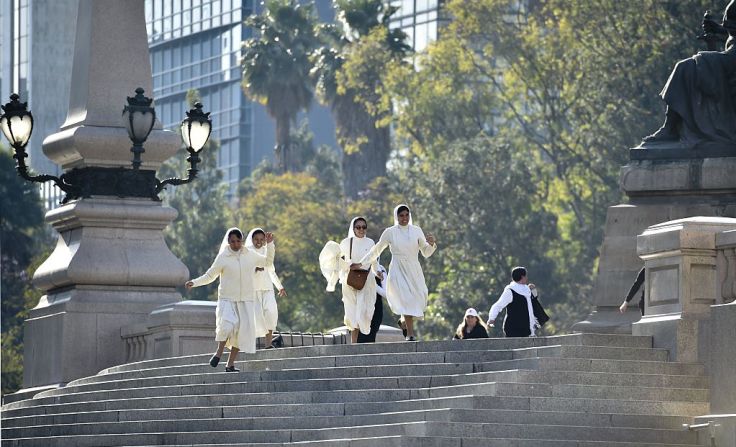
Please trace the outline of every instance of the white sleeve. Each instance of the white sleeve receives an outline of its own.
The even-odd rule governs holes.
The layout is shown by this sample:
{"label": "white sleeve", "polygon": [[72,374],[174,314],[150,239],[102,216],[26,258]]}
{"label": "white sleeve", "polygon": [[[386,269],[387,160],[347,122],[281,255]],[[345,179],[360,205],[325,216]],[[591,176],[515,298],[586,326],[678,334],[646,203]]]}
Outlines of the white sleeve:
{"label": "white sleeve", "polygon": [[201,276],[197,278],[192,280],[193,283],[193,287],[197,287],[209,284],[211,283],[221,275],[222,271],[223,256],[222,254],[217,256],[208,270]]}
{"label": "white sleeve", "polygon": [[272,263],[275,256],[275,246],[273,242],[269,242],[266,247],[266,253],[262,254],[252,250],[247,250],[247,256],[251,257],[254,261],[256,266],[264,268],[268,267],[269,263]]}
{"label": "white sleeve", "polygon": [[419,231],[420,237],[418,238],[418,242],[420,251],[425,258],[429,258],[435,251],[437,247],[436,243],[433,245],[427,244],[426,237],[421,228],[416,227]]}
{"label": "white sleeve", "polygon": [[389,246],[389,232],[390,228],[388,228],[382,233],[378,242],[371,249],[359,262],[361,264],[371,264],[378,259],[385,248]]}
{"label": "white sleeve", "polygon": [[276,275],[275,267],[273,263],[272,263],[265,269],[267,269],[272,283],[279,291],[283,289],[284,288],[278,277],[277,273]]}
{"label": "white sleeve", "polygon": [[496,302],[492,306],[489,311],[488,321],[495,320],[500,312],[509,304],[513,301],[513,294],[509,288],[505,288],[504,291]]}

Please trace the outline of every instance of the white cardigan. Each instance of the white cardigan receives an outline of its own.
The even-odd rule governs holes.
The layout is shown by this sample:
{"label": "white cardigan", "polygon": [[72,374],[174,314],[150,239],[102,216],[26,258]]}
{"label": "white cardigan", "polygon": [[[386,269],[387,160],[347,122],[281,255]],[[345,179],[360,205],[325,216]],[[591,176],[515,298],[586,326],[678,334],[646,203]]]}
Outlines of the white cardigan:
{"label": "white cardigan", "polygon": [[211,267],[201,276],[193,280],[193,286],[197,287],[211,283],[219,277],[220,281],[218,288],[218,298],[233,301],[254,301],[254,280],[256,267],[267,267],[270,259],[274,257],[275,249],[273,243],[268,243],[264,254],[242,248],[239,252],[233,252],[229,247],[216,257]]}

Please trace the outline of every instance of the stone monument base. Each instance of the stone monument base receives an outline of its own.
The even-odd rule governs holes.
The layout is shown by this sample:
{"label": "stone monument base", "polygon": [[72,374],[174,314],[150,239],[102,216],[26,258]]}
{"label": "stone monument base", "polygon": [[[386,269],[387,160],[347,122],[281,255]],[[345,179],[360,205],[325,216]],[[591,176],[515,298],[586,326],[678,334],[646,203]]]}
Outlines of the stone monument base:
{"label": "stone monument base", "polygon": [[182,300],[180,294],[173,288],[135,287],[114,287],[76,286],[75,288],[43,296],[38,307],[32,310],[24,325],[24,388],[46,385],[63,385],[77,378],[95,374],[104,368],[126,362],[125,345],[120,332],[121,327],[146,319],[152,310],[164,304]]}
{"label": "stone monument base", "polygon": [[722,150],[680,150],[676,148],[632,149],[630,163],[621,169],[620,180],[621,189],[629,196],[631,203],[612,206],[608,208],[597,273],[591,298],[596,309],[584,320],[573,325],[573,331],[609,333],[631,333],[631,324],[641,318],[637,305],[641,291],[634,296],[625,315],[621,315],[619,308],[644,263],[637,254],[636,237],[649,227],[664,222],[695,216],[736,217],[736,160],[734,156],[726,157]]}

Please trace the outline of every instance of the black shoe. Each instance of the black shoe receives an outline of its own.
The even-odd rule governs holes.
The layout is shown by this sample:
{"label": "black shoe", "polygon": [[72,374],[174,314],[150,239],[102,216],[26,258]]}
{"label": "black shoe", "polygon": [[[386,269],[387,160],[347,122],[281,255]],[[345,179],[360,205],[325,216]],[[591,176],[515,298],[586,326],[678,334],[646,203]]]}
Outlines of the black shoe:
{"label": "black shoe", "polygon": [[209,362],[210,366],[215,367],[219,364],[220,358],[219,356],[213,355],[210,360]]}
{"label": "black shoe", "polygon": [[237,372],[241,371],[238,369],[234,367],[236,366],[227,366],[226,365],[225,372]]}
{"label": "black shoe", "polygon": [[415,337],[413,336],[408,336],[404,339],[407,341],[411,341],[410,342],[416,341]]}
{"label": "black shoe", "polygon": [[279,348],[283,347],[283,339],[281,335],[280,334],[273,337],[271,345],[274,348]]}
{"label": "black shoe", "polygon": [[403,324],[401,319],[400,318],[397,322],[398,326],[402,331],[403,336],[406,337],[407,337],[407,330],[405,324]]}

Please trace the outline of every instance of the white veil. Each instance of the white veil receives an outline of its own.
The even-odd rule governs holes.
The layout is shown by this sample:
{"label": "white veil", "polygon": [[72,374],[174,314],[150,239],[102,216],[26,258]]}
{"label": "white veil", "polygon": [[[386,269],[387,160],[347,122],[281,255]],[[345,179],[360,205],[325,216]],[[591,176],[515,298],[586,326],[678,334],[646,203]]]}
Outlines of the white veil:
{"label": "white veil", "polygon": [[398,216],[398,212],[399,208],[404,207],[406,207],[409,211],[409,220],[408,224],[409,226],[413,225],[413,221],[410,207],[408,205],[404,204],[400,204],[395,207],[393,214],[394,216],[394,225],[399,226]]}
{"label": "white veil", "polygon": [[265,252],[266,248],[265,245],[259,249],[254,246],[252,238],[253,238],[253,234],[259,230],[265,234],[265,232],[261,227],[257,227],[252,229],[251,229],[246,238],[244,242],[244,245],[246,249],[257,252]]}
{"label": "white veil", "polygon": [[358,220],[363,220],[366,224],[367,225],[367,219],[361,216],[356,216],[351,220],[348,233],[348,238],[358,237],[355,235],[354,228],[355,222]]}
{"label": "white veil", "polygon": [[228,235],[229,235],[231,231],[235,230],[239,231],[242,235],[243,233],[239,228],[235,227],[231,227],[226,231],[219,249],[218,254],[218,255],[227,252],[227,250],[229,246],[228,239]]}

